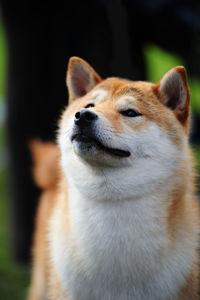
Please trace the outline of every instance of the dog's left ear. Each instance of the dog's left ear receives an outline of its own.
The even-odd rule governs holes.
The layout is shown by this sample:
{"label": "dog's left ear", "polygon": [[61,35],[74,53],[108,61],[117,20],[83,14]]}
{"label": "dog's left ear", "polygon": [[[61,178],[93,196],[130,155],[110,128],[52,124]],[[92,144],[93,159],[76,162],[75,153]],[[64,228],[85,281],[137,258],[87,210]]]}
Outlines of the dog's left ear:
{"label": "dog's left ear", "polygon": [[173,68],[167,72],[155,86],[153,86],[153,90],[156,95],[162,103],[168,107],[173,111],[177,118],[184,126],[188,127],[188,122],[190,111],[190,98],[189,87],[188,87],[186,71],[184,67],[180,66]]}
{"label": "dog's left ear", "polygon": [[67,77],[67,84],[69,95],[69,103],[73,101],[75,99],[83,96],[91,90],[94,86],[100,82],[101,82],[101,78],[100,77],[88,63],[82,59],[77,57],[71,57],[68,64]]}

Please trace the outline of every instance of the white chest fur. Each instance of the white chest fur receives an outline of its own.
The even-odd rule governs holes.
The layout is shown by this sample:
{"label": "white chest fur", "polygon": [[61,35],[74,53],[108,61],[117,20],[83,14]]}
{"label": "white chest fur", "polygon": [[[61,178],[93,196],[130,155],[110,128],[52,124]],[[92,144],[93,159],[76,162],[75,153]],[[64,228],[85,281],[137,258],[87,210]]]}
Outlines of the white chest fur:
{"label": "white chest fur", "polygon": [[129,300],[133,299],[138,300],[146,300],[175,299],[175,295],[179,286],[183,283],[185,274],[192,264],[193,256],[189,262],[187,248],[181,249],[182,252],[169,250],[169,241],[165,222],[162,221],[166,218],[163,212],[167,211],[158,205],[159,200],[152,196],[148,198],[143,199],[112,202],[103,202],[89,201],[81,198],[79,194],[74,192],[69,195],[70,203],[70,217],[72,221],[71,226],[70,236],[66,236],[60,229],[60,219],[61,211],[57,210],[52,219],[50,231],[50,245],[52,258],[55,263],[58,275],[69,297],[69,300],[117,300]]}

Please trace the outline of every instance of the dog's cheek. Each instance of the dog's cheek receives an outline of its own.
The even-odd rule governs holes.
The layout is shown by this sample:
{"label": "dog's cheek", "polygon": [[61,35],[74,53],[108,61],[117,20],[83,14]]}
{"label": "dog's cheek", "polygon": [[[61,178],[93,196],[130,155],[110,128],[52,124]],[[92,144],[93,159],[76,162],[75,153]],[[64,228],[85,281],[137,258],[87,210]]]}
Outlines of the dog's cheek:
{"label": "dog's cheek", "polygon": [[58,133],[58,137],[57,139],[60,150],[65,153],[71,146],[71,137],[74,124],[74,121],[72,116],[69,120],[63,119],[60,125],[60,128]]}

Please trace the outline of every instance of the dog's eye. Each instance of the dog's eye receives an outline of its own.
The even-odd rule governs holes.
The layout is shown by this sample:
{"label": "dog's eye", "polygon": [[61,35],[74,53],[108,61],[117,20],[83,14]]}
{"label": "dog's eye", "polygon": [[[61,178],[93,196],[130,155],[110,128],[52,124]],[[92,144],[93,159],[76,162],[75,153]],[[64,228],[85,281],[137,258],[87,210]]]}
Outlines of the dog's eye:
{"label": "dog's eye", "polygon": [[128,109],[124,111],[121,111],[121,114],[128,117],[135,117],[143,115],[142,114],[132,109]]}
{"label": "dog's eye", "polygon": [[96,106],[92,103],[90,103],[88,104],[83,108],[85,108],[93,107]]}

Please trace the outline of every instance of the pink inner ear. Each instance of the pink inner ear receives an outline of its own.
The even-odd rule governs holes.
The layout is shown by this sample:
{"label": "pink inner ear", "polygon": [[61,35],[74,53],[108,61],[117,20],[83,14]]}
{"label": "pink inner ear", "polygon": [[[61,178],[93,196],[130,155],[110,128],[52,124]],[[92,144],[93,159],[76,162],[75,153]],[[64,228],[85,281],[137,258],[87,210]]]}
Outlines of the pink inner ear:
{"label": "pink inner ear", "polygon": [[71,77],[71,87],[73,91],[74,94],[80,97],[85,95],[87,93],[89,85],[90,85],[90,76],[86,70],[82,67],[80,65],[74,67],[73,73]]}
{"label": "pink inner ear", "polygon": [[173,110],[180,110],[185,107],[187,98],[187,89],[184,85],[183,79],[182,78],[180,74],[175,70],[170,70],[161,80],[160,87],[161,95],[163,98],[163,103],[167,106]]}
{"label": "pink inner ear", "polygon": [[183,103],[185,99],[182,99],[180,98],[183,97],[185,98],[183,94],[183,87],[182,87],[180,82],[179,82],[173,81],[175,82],[168,82],[170,83],[166,84],[165,89],[164,91],[167,96],[168,99],[167,100],[166,106],[167,106],[173,110],[177,108],[181,105],[181,100],[182,100]]}

